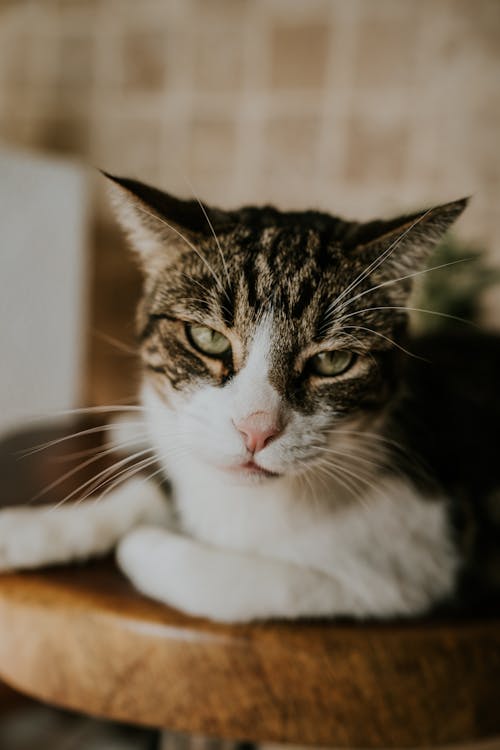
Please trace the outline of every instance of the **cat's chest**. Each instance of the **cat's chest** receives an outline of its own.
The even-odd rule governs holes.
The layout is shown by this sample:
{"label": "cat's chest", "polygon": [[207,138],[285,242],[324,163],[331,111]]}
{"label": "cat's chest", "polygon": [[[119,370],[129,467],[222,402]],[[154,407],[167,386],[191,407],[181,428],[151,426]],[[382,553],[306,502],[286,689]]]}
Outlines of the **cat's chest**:
{"label": "cat's chest", "polygon": [[266,555],[335,574],[358,576],[362,570],[372,573],[377,570],[383,575],[398,569],[421,569],[429,558],[446,567],[454,553],[451,547],[448,519],[444,503],[420,497],[411,486],[400,481],[391,480],[355,502],[339,507],[324,498],[309,501],[291,496],[281,487],[232,489],[206,486],[198,494],[192,486],[188,491],[179,490],[178,497],[180,515],[186,531],[197,538],[219,547]]}

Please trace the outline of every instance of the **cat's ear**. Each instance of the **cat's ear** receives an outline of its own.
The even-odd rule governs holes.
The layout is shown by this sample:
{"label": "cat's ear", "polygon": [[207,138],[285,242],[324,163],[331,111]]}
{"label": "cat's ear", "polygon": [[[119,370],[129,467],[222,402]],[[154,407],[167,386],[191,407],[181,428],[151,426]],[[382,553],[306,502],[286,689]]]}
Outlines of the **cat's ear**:
{"label": "cat's ear", "polygon": [[406,300],[412,288],[413,277],[425,268],[432,251],[449,228],[465,209],[469,199],[464,198],[409,215],[401,216],[389,221],[376,221],[358,225],[352,238],[352,257],[356,256],[362,258],[371,280],[376,284],[387,282],[392,297],[402,301]]}
{"label": "cat's ear", "polygon": [[152,267],[158,261],[162,263],[175,257],[175,249],[192,245],[202,236],[212,233],[212,227],[220,228],[229,222],[229,217],[224,212],[204,206],[198,200],[181,200],[155,188],[133,179],[117,177],[103,171],[102,173],[110,182],[110,191],[112,203],[119,222],[127,234],[134,249],[140,255],[144,268]]}

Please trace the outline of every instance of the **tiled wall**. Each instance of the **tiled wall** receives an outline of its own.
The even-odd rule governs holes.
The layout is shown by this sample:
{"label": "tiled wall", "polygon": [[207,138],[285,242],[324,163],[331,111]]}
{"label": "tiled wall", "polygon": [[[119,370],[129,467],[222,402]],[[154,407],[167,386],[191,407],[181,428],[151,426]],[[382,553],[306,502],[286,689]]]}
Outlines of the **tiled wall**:
{"label": "tiled wall", "polygon": [[45,0],[3,1],[0,5],[0,138],[14,144],[73,154],[92,164],[143,178],[185,195],[190,192],[188,181],[204,199],[230,206],[245,201],[272,201],[284,206],[318,206],[351,216],[365,217],[474,193],[474,201],[461,231],[500,250],[497,206],[500,190],[500,2],[496,0]]}

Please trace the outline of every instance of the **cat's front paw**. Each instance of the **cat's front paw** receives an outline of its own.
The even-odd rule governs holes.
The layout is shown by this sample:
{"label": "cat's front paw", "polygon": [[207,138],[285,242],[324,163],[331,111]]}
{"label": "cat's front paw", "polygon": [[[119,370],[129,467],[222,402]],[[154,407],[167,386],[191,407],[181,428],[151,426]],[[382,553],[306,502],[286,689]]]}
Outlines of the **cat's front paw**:
{"label": "cat's front paw", "polygon": [[165,530],[150,526],[144,526],[133,530],[122,539],[117,548],[117,559],[119,566],[136,588],[144,594],[192,615],[213,617],[217,619],[222,619],[215,610],[217,597],[214,590],[217,586],[217,581],[212,580],[204,548],[192,539]]}
{"label": "cat's front paw", "polygon": [[[168,587],[167,578],[182,576],[184,564],[182,550],[183,546],[181,537],[164,529],[153,526],[142,526],[131,531],[119,542],[116,552],[116,558],[120,568],[141,591],[148,593],[147,589],[152,587],[157,588],[160,580],[164,586]],[[149,594],[154,596],[153,591]]]}

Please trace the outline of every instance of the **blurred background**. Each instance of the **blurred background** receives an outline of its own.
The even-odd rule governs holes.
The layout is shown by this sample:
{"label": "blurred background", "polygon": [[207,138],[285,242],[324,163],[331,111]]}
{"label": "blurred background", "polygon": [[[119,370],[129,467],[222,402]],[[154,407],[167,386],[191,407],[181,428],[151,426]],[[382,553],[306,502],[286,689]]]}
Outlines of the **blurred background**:
{"label": "blurred background", "polygon": [[144,180],[184,197],[191,194],[191,186],[204,201],[230,208],[239,204],[272,202],[283,208],[320,208],[355,220],[386,216],[472,194],[474,199],[456,229],[459,245],[448,251],[447,259],[482,251],[482,272],[445,280],[433,293],[443,299],[464,285],[474,297],[474,314],[484,326],[500,328],[500,294],[493,282],[500,267],[500,226],[497,207],[500,196],[500,2],[493,0],[182,0],[0,0],[0,395],[0,431],[9,429],[36,413],[48,413],[82,404],[118,404],[134,397],[138,373],[132,356],[134,307],[140,290],[139,274],[112,217],[98,168]]}

